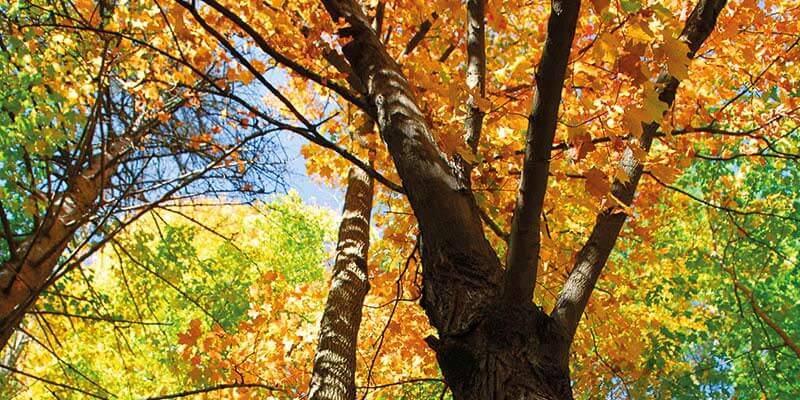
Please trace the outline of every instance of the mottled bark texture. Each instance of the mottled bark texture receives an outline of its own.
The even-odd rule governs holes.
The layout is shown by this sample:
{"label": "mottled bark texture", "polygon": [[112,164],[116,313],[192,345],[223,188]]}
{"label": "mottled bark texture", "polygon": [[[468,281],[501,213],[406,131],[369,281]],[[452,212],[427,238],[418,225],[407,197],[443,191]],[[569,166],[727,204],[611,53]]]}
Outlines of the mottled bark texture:
{"label": "mottled bark texture", "polygon": [[367,262],[368,258],[370,217],[373,199],[373,181],[367,173],[356,167],[352,167],[349,172],[342,219],[339,230],[338,241],[331,285],[321,323],[320,338],[315,358],[309,394],[309,400],[353,400],[356,395],[355,379],[357,338],[361,320],[363,303],[369,287]]}
{"label": "mottled bark texture", "polygon": [[[485,0],[467,0],[467,7],[466,35],[467,43],[467,61],[466,84],[470,93],[467,100],[467,111],[464,123],[465,127],[464,139],[469,151],[475,153],[479,146],[483,120],[485,113],[478,105],[478,97],[485,97],[486,62],[485,43]],[[473,168],[472,164],[460,155],[455,155],[458,167],[458,173],[465,186],[471,187],[471,172]]]}
{"label": "mottled bark texture", "polygon": [[[350,40],[342,52],[364,86],[363,92],[402,180],[404,188],[418,221],[422,239],[423,295],[421,303],[439,336],[427,338],[428,344],[434,349],[445,379],[456,399],[572,399],[568,362],[571,342],[587,301],[625,220],[625,215],[608,211],[601,213],[587,244],[577,257],[577,262],[552,315],[548,315],[532,303],[538,256],[538,223],[546,191],[550,149],[555,131],[565,68],[568,62],[579,8],[579,0],[553,0],[546,42],[536,76],[536,98],[529,122],[523,177],[514,219],[509,267],[505,273],[494,251],[485,239],[478,210],[469,187],[459,175],[459,164],[449,162],[436,145],[400,67],[386,52],[356,0],[322,0],[333,20],[344,20],[347,26],[338,32]],[[694,54],[712,31],[725,0],[701,0],[688,19],[682,37]],[[614,183],[614,195],[627,204],[632,204],[642,165],[627,153],[622,164],[632,179],[629,184]],[[664,73],[659,79],[661,100],[671,106],[679,82]],[[648,150],[658,126],[657,121],[647,125],[639,145]],[[471,24],[479,10],[473,2],[468,2]],[[469,123],[465,130],[475,132]]]}

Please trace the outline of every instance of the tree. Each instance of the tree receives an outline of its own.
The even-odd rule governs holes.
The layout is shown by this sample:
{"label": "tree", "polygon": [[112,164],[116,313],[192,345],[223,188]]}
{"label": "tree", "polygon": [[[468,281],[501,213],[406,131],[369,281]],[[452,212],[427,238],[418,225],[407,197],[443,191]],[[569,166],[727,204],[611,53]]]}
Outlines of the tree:
{"label": "tree", "polygon": [[[361,323],[361,311],[369,288],[368,273],[368,257],[370,224],[373,196],[373,179],[362,170],[352,166],[348,176],[342,219],[340,224],[337,248],[332,280],[325,311],[320,324],[321,333],[314,363],[314,367],[309,395],[309,399],[347,399],[356,397],[355,373],[356,369],[356,352],[358,333]],[[370,120],[358,134],[363,136],[371,130],[373,124]]]}
{"label": "tree", "polygon": [[[89,32],[100,31],[109,25],[110,8],[102,3],[58,18],[41,4],[12,2],[2,4],[4,37],[8,37],[0,56],[9,95],[16,99],[4,105],[1,169],[4,196],[0,211],[5,242],[0,250],[3,263],[0,273],[0,343],[4,346],[24,315],[43,291],[86,259],[124,227],[149,210],[171,200],[234,190],[238,193],[273,191],[279,166],[271,130],[258,127],[240,129],[238,116],[232,118],[238,128],[231,129],[224,105],[187,90],[148,82],[138,71],[144,65],[168,75],[176,73],[169,61],[150,63],[146,54],[110,36],[66,29],[69,20],[79,21]],[[248,151],[266,162],[250,167],[237,158],[240,154],[249,159]],[[208,129],[219,135],[212,145]]]}
{"label": "tree", "polygon": [[[547,185],[548,167],[557,120],[562,88],[579,10],[579,3],[554,2],[548,26],[547,38],[536,76],[536,95],[526,135],[525,157],[510,237],[506,271],[502,272],[497,257],[484,237],[478,209],[474,199],[439,151],[415,102],[413,93],[394,60],[387,54],[358,4],[354,2],[325,2],[326,7],[334,19],[343,18],[348,25],[346,33],[352,40],[342,49],[360,81],[369,83],[366,93],[417,218],[422,236],[425,285],[422,303],[439,334],[439,338],[428,338],[455,398],[572,398],[568,363],[570,346],[585,306],[627,215],[610,207],[601,212],[586,244],[576,257],[576,262],[552,314],[548,315],[531,304],[536,277],[540,236],[539,221]],[[694,55],[711,32],[724,3],[702,2],[692,11],[679,38],[687,44],[689,57]],[[615,181],[611,194],[625,206],[630,206],[643,168],[629,148],[621,162],[629,182]],[[679,81],[665,71],[659,78],[658,100],[671,107]],[[639,146],[647,154],[660,123],[647,118],[643,123]]]}

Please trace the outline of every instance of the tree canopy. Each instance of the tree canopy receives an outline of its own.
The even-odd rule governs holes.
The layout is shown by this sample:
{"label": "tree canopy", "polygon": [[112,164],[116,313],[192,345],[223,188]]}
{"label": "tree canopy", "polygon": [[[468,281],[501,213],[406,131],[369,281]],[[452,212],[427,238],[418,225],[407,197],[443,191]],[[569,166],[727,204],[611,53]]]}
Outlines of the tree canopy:
{"label": "tree canopy", "polygon": [[[424,2],[343,0],[259,2],[217,0],[0,0],[0,260],[0,393],[7,398],[443,398],[466,399],[795,398],[800,396],[800,177],[796,163],[800,157],[800,3],[794,0],[606,1],[554,0],[547,2],[477,0]],[[287,187],[287,161],[302,155],[308,176],[345,192],[342,212],[308,204]],[[298,156],[283,146],[290,136],[306,140]]]}

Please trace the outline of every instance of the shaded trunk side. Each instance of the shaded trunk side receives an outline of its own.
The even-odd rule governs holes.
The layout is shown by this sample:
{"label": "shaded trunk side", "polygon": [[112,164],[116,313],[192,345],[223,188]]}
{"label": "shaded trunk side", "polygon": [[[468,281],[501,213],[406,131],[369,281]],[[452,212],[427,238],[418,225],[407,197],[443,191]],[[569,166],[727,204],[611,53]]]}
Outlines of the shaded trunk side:
{"label": "shaded trunk side", "polygon": [[369,289],[367,261],[369,242],[369,228],[373,197],[373,180],[366,172],[356,167],[351,167],[349,172],[342,219],[339,229],[337,251],[330,290],[320,326],[320,337],[314,363],[309,393],[309,398],[316,400],[350,400],[356,397],[355,379],[357,338],[361,320],[364,299]]}

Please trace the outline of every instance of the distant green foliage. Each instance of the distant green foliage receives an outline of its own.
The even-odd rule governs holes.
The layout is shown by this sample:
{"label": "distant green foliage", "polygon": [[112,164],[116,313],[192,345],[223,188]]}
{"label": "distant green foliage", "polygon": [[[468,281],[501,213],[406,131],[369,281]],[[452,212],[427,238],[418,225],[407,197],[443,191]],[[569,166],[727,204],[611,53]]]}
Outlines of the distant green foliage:
{"label": "distant green foliage", "polygon": [[[137,399],[182,386],[186,382],[190,364],[178,354],[179,334],[188,331],[191,320],[200,320],[205,327],[217,323],[228,333],[236,332],[241,322],[247,320],[252,288],[264,283],[263,276],[286,276],[269,282],[273,291],[280,291],[292,284],[321,280],[334,236],[333,211],[304,204],[295,192],[268,203],[251,206],[223,206],[207,207],[186,205],[153,212],[141,219],[102,251],[91,264],[57,282],[53,291],[44,297],[38,307],[43,313],[38,321],[30,320],[25,329],[38,338],[48,338],[57,332],[59,343],[27,343],[20,357],[19,368],[37,372],[43,377],[98,393],[101,386],[124,399]],[[62,314],[130,321],[144,321],[147,325],[136,322],[110,322],[66,317]],[[34,386],[24,393],[34,398],[48,395],[45,386]],[[12,384],[2,387],[1,398],[20,388]],[[65,391],[60,398],[80,399],[81,393]],[[49,352],[55,345],[61,362]]]}

